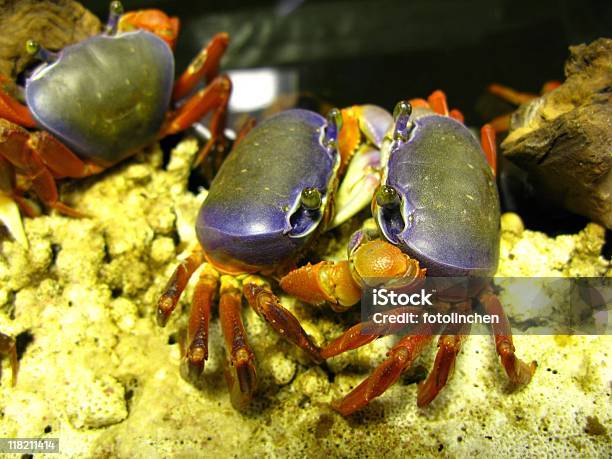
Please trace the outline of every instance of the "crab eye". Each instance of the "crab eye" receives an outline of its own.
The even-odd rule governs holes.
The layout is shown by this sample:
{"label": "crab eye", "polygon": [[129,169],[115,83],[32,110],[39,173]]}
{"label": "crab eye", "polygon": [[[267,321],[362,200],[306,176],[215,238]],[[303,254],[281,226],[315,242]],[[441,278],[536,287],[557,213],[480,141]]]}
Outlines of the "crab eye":
{"label": "crab eye", "polygon": [[378,206],[388,208],[399,206],[400,200],[399,196],[396,190],[391,186],[387,185],[383,185],[379,187],[376,193],[376,202]]}
{"label": "crab eye", "polygon": [[300,199],[303,207],[307,210],[316,210],[320,208],[322,204],[322,197],[320,191],[317,189],[312,187],[308,187],[302,190]]}
{"label": "crab eye", "polygon": [[123,14],[124,11],[122,3],[119,1],[112,1],[109,8],[110,12],[119,15]]}
{"label": "crab eye", "polygon": [[31,40],[27,40],[26,45],[26,52],[31,55],[33,55],[37,54],[40,49],[40,47],[39,43],[34,40],[29,39]]}

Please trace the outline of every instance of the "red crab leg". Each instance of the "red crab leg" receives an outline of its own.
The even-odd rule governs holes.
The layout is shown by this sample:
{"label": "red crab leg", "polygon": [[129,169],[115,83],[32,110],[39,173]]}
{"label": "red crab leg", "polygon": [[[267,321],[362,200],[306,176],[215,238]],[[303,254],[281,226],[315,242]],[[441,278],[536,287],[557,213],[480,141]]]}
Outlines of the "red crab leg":
{"label": "red crab leg", "polygon": [[[60,158],[64,152],[68,152],[68,164],[73,156],[83,166],[82,160],[80,160],[50,135],[32,135],[21,127],[0,119],[0,154],[14,166],[18,173],[30,181],[34,191],[44,204],[55,209],[64,214],[77,217],[83,216],[82,214],[60,202],[54,176],[43,160],[44,156],[51,153]],[[61,146],[65,150],[53,150]]]}
{"label": "red crab leg", "polygon": [[[36,123],[27,107],[20,103],[7,93],[3,91],[2,86],[0,86],[0,117],[24,127],[31,128],[36,127]],[[0,84],[8,80],[5,76],[0,75]]]}
{"label": "red crab leg", "polygon": [[0,332],[0,354],[8,355],[10,362],[12,373],[12,386],[16,386],[19,364],[17,357],[16,344],[15,340],[11,337]]}
{"label": "red crab leg", "polygon": [[200,52],[193,60],[188,67],[175,83],[172,99],[175,101],[184,97],[192,91],[199,81],[205,78],[208,82],[217,76],[219,67],[220,61],[229,43],[229,35],[226,33],[217,33],[211,40]]}
{"label": "red crab leg", "polygon": [[490,93],[495,95],[515,105],[519,105],[528,102],[534,98],[539,97],[536,94],[520,92],[513,89],[509,87],[499,84],[493,83],[487,88]]}
{"label": "red crab leg", "polygon": [[460,111],[457,109],[451,109],[449,113],[449,116],[454,119],[462,123],[464,123],[464,116],[461,111]]}
{"label": "red crab leg", "polygon": [[179,264],[168,281],[158,302],[157,309],[157,323],[161,326],[165,326],[171,314],[175,308],[189,280],[195,271],[205,260],[204,253],[199,244],[186,259]]}
{"label": "red crab leg", "polygon": [[[438,394],[445,386],[454,368],[456,357],[460,350],[461,345],[470,329],[470,324],[455,324],[447,326],[444,332],[445,334],[439,337],[438,344],[438,349],[433,366],[426,380],[419,385],[417,396],[417,405],[421,407],[425,406],[435,399]],[[458,309],[467,312],[471,302],[466,302],[458,304]]]}
{"label": "red crab leg", "polygon": [[284,338],[305,351],[315,363],[319,363],[322,361],[320,354],[320,349],[314,344],[309,336],[300,324],[298,320],[292,313],[282,306],[277,296],[265,285],[258,285],[252,282],[246,282],[243,287],[243,293],[249,304],[256,312],[261,317],[272,326],[272,328]]}
{"label": "red crab leg", "polygon": [[410,99],[409,102],[413,108],[417,108],[417,107],[430,109],[431,108],[429,104],[425,99],[419,98],[413,98],[415,99]]}
{"label": "red crab leg", "polygon": [[227,286],[222,285],[219,306],[219,315],[228,355],[228,363],[225,374],[233,406],[238,409],[244,409],[250,401],[256,389],[257,383],[256,369],[254,365],[255,357],[247,341],[246,335],[240,314],[241,302],[241,295],[234,279],[230,279]]}
{"label": "red crab leg", "polygon": [[174,50],[180,26],[180,20],[176,17],[170,17],[160,10],[154,9],[147,9],[125,13],[121,16],[118,27],[119,31],[129,31],[137,28],[146,30],[153,33],[162,39]]}
{"label": "red crab leg", "polygon": [[234,146],[237,146],[247,135],[255,126],[256,124],[256,119],[251,117],[249,117],[244,123],[241,127],[238,133],[234,142]]}
{"label": "red crab leg", "polygon": [[208,357],[208,333],[211,305],[218,286],[218,273],[208,265],[209,269],[204,268],[196,285],[191,306],[190,314],[187,332],[187,347],[184,361],[187,368],[187,374],[193,381],[197,380],[202,373],[204,369],[205,362]]}
{"label": "red crab leg", "polygon": [[528,384],[537,367],[537,361],[532,361],[529,365],[516,357],[512,337],[510,325],[499,300],[495,294],[489,288],[480,294],[478,299],[483,306],[486,313],[490,315],[495,315],[499,317],[499,323],[492,325],[492,330],[495,338],[496,348],[497,352],[501,359],[502,364],[511,382],[518,386]]}
{"label": "red crab leg", "polygon": [[162,129],[161,136],[176,133],[187,128],[200,119],[208,113],[213,111],[210,127],[211,137],[199,153],[195,161],[196,166],[202,162],[210,152],[218,141],[223,140],[223,130],[225,123],[226,112],[231,90],[231,83],[228,77],[224,75],[215,78],[210,84],[198,92],[193,96],[183,105],[172,114],[166,124]]}
{"label": "red crab leg", "polygon": [[[396,333],[405,329],[408,325],[401,323],[392,324],[390,323],[384,323],[380,324],[373,321],[369,321],[356,324],[326,346],[321,351],[321,356],[325,359],[335,356],[347,351],[359,348],[386,334]],[[420,316],[423,312],[420,308],[405,307],[387,311],[387,315],[398,315],[402,313],[412,313]]]}
{"label": "red crab leg", "polygon": [[488,163],[489,163],[494,175],[498,174],[497,173],[497,160],[496,137],[495,130],[489,124],[485,124],[481,129],[481,145]]}
{"label": "red crab leg", "polygon": [[428,325],[423,324],[419,329],[418,334],[405,336],[389,351],[387,359],[375,369],[373,373],[341,400],[332,403],[333,408],[343,415],[347,416],[365,407],[370,401],[379,396],[398,380],[403,371],[410,367],[432,338],[433,329]]}
{"label": "red crab leg", "polygon": [[55,178],[82,178],[102,172],[105,168],[92,162],[83,160],[62,143],[49,133],[45,131],[40,131],[32,134],[29,141],[29,146],[42,160]]}
{"label": "red crab leg", "polygon": [[436,113],[442,115],[448,116],[449,112],[445,93],[440,90],[436,90],[429,96],[427,100],[432,110]]}

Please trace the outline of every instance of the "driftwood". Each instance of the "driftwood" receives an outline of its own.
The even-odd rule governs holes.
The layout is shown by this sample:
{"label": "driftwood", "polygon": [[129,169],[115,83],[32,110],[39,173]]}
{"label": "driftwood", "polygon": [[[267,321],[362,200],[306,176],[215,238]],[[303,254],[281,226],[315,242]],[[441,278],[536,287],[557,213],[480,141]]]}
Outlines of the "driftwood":
{"label": "driftwood", "polygon": [[501,145],[504,155],[529,173],[530,179],[542,200],[550,200],[573,212],[587,217],[612,229],[612,40],[602,38],[588,45],[570,47],[571,55],[565,66],[566,81],[555,90],[522,106],[513,114],[510,133]]}
{"label": "driftwood", "polygon": [[25,44],[28,39],[33,39],[37,41],[43,46],[51,50],[59,50],[69,44],[77,42],[99,32],[101,28],[100,20],[79,3],[72,0],[57,0],[53,1],[43,0],[0,0],[0,73],[14,80],[32,61],[25,51]]}

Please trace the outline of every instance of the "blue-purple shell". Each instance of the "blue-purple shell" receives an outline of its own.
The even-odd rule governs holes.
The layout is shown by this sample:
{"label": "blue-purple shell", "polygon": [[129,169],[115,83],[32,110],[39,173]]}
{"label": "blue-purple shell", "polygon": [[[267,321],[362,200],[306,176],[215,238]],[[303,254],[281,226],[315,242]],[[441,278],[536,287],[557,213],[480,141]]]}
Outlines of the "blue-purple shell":
{"label": "blue-purple shell", "polygon": [[142,30],[134,32],[120,33],[112,36],[98,35],[63,49],[55,62],[41,65],[26,82],[25,92],[27,104],[38,124],[53,134],[80,156],[105,164],[118,162],[156,138],[169,106],[174,78],[174,60],[172,52],[166,43],[154,34]]}
{"label": "blue-purple shell", "polygon": [[[207,197],[201,208],[197,219],[196,230],[200,243],[212,262],[229,271],[242,269],[249,270],[270,268],[295,258],[321,226],[327,205],[331,203],[329,196],[336,184],[336,173],[339,163],[339,156],[336,149],[324,146],[322,142],[322,132],[326,124],[325,119],[316,113],[305,110],[296,109],[283,112],[268,119],[253,129],[227,157],[212,183]],[[323,197],[323,205],[319,211],[308,211],[300,205],[301,190],[308,187],[318,188]]]}
{"label": "blue-purple shell", "polygon": [[375,206],[375,217],[384,236],[428,269],[428,276],[488,276],[494,274],[498,265],[500,232],[500,203],[494,177],[478,142],[465,126],[449,117],[428,114],[413,119],[414,126],[407,141],[399,141],[390,154],[383,183],[395,187],[401,198],[401,205],[394,208],[383,208]]}

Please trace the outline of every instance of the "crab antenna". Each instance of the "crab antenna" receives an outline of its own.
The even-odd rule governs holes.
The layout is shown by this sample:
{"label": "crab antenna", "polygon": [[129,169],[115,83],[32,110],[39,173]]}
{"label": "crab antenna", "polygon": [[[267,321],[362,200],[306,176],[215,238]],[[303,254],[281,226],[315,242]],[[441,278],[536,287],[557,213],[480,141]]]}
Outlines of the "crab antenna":
{"label": "crab antenna", "polygon": [[110,3],[108,20],[105,28],[105,32],[109,35],[114,35],[117,31],[119,20],[124,11],[122,3],[116,0]]}
{"label": "crab antenna", "polygon": [[395,123],[393,135],[393,139],[404,141],[408,139],[409,133],[413,126],[413,123],[409,120],[412,112],[412,107],[410,103],[406,101],[399,101],[395,107],[393,114]]}
{"label": "crab antenna", "polygon": [[58,58],[58,54],[50,51],[41,46],[37,41],[33,40],[28,40],[26,43],[26,50],[28,54],[41,61],[47,63],[54,62]]}
{"label": "crab antenna", "polygon": [[337,108],[333,108],[328,112],[327,117],[327,123],[324,132],[324,137],[323,142],[326,147],[331,148],[336,148],[337,144],[338,136],[340,130],[341,130],[343,122],[341,112]]}

